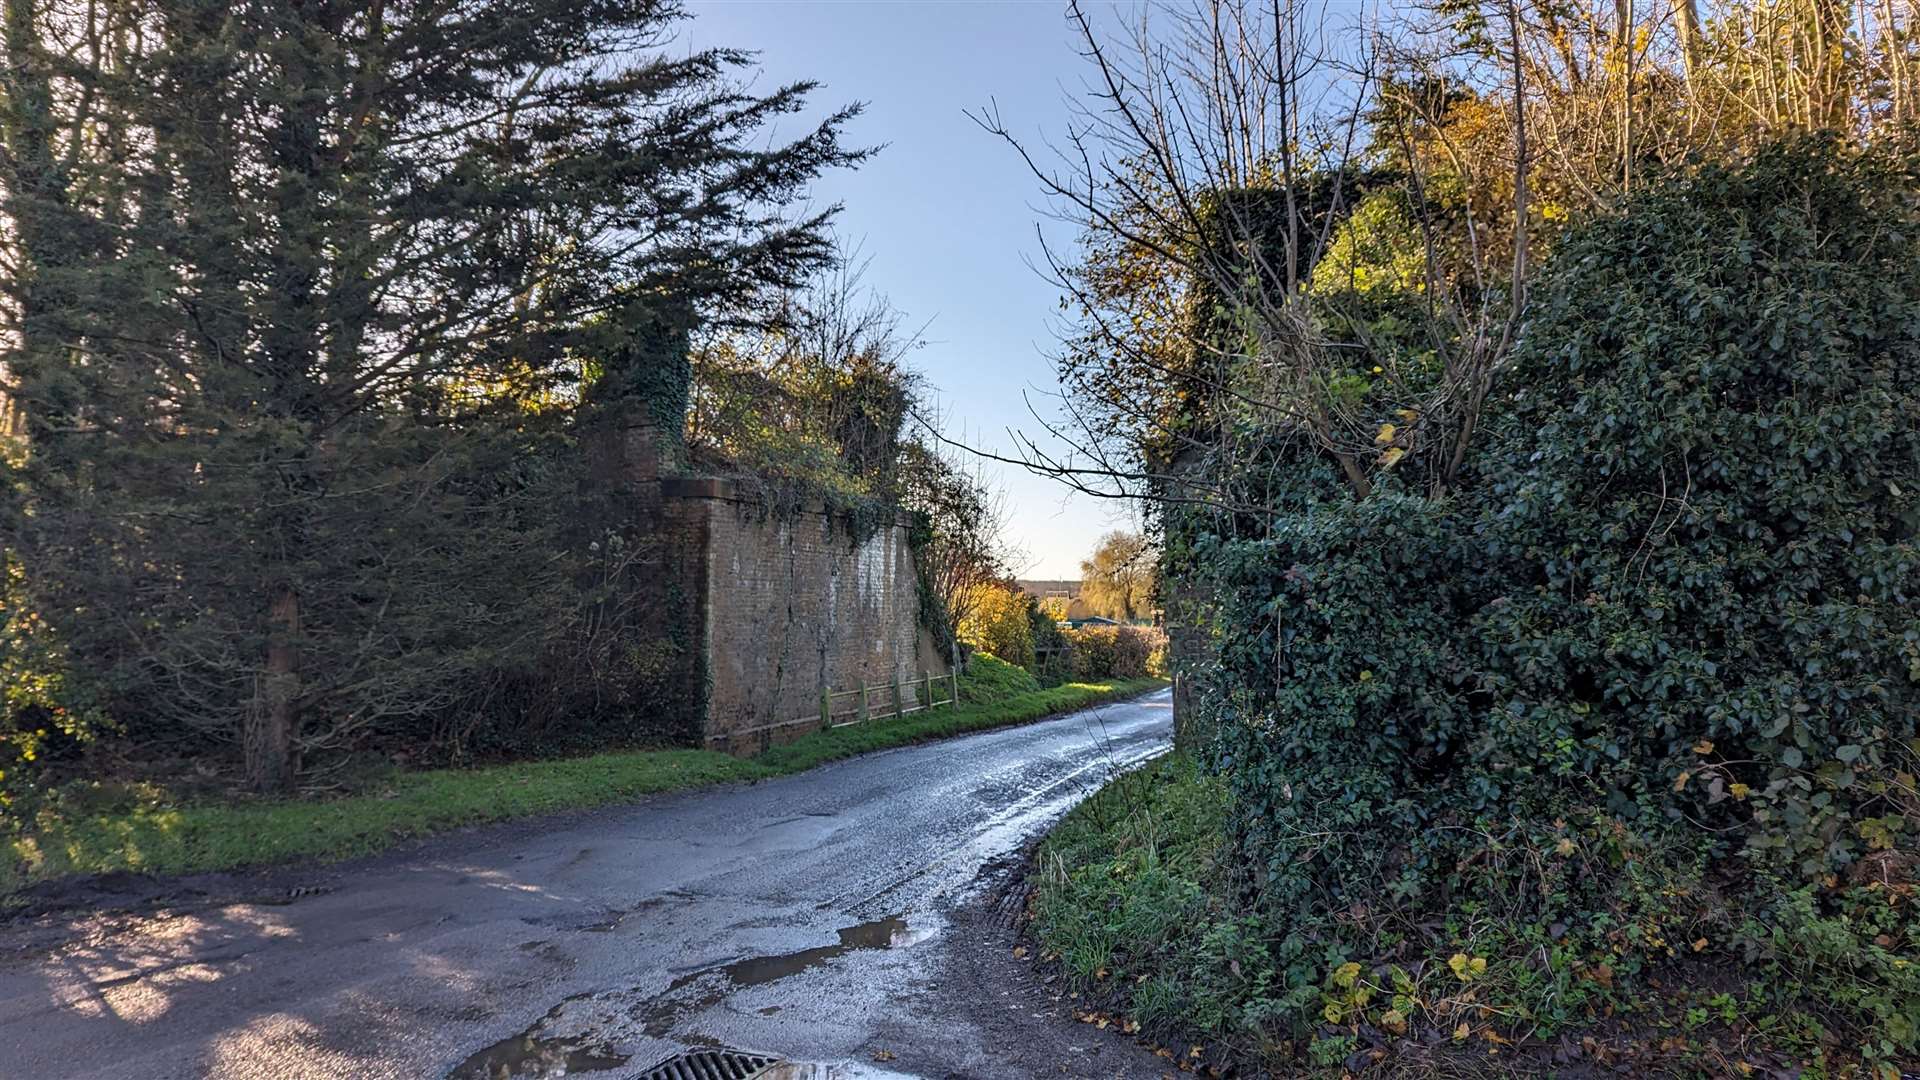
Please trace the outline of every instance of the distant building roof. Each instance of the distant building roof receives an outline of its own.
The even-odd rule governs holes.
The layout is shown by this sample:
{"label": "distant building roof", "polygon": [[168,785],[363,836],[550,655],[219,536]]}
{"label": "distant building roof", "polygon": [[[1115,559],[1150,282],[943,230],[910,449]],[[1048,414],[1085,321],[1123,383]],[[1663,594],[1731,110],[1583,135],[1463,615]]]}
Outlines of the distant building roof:
{"label": "distant building roof", "polygon": [[1018,579],[1015,583],[1023,592],[1040,599],[1055,597],[1075,598],[1080,594],[1082,582],[1077,580]]}

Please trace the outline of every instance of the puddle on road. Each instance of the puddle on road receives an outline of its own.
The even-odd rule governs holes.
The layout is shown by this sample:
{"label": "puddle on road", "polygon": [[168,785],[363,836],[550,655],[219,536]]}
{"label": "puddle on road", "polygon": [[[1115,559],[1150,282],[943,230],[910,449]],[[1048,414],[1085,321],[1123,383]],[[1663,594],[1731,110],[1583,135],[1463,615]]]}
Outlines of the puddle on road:
{"label": "puddle on road", "polygon": [[600,1037],[591,1033],[562,1037],[540,1038],[533,1034],[559,1015],[567,1005],[594,996],[588,993],[567,997],[526,1031],[482,1049],[447,1074],[447,1080],[543,1080],[587,1072],[617,1068],[628,1063],[629,1055],[611,1052]]}
{"label": "puddle on road", "polygon": [[[663,1038],[681,1017],[700,1012],[722,1001],[732,989],[767,984],[808,970],[852,951],[903,948],[927,939],[933,931],[910,928],[903,917],[893,916],[839,929],[839,943],[785,954],[748,958],[690,972],[675,979],[661,996],[634,1014],[650,1037]],[[541,1038],[534,1034],[555,1020],[570,1003],[596,996],[590,993],[568,997],[522,1033],[481,1050],[447,1074],[446,1080],[542,1080],[622,1067],[630,1056],[612,1052],[604,1036],[595,1033]],[[705,979],[710,984],[688,1000],[676,1000],[676,995],[690,984]],[[711,1042],[695,1037],[694,1042]]]}
{"label": "puddle on road", "polygon": [[908,1075],[865,1066],[855,1061],[837,1064],[790,1062],[784,1062],[761,1074],[755,1075],[754,1080],[920,1080]]}
{"label": "puddle on road", "polygon": [[[913,945],[931,936],[931,930],[911,928],[901,916],[891,916],[838,930],[839,943],[791,953],[748,958],[687,973],[674,980],[663,994],[638,1015],[648,1036],[663,1038],[680,1018],[704,1010],[722,1001],[732,989],[767,984],[815,968],[834,958],[856,950],[895,949]],[[676,1000],[677,993],[690,984],[717,973],[724,977],[724,982],[716,981],[690,1000]]]}
{"label": "puddle on road", "polygon": [[628,1063],[629,1055],[613,1053],[598,1045],[597,1036],[585,1035],[564,1038],[542,1039],[523,1033],[482,1050],[448,1074],[448,1080],[529,1080],[562,1077],[580,1073],[617,1068]]}
{"label": "puddle on road", "polygon": [[[737,986],[760,985],[793,975],[851,951],[869,949],[886,949],[906,947],[926,938],[930,931],[910,929],[902,918],[895,916],[838,930],[839,943],[782,955],[751,958],[727,964],[718,970]],[[696,972],[675,982],[679,985],[704,973]]]}

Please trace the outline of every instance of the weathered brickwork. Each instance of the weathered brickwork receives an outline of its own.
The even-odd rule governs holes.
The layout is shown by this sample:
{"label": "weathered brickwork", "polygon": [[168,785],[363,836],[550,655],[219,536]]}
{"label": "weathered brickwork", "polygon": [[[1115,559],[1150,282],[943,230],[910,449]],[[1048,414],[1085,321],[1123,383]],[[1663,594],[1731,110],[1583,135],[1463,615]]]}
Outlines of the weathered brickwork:
{"label": "weathered brickwork", "polygon": [[769,514],[757,503],[739,500],[722,480],[668,481],[664,511],[677,551],[678,576],[696,595],[696,632],[688,636],[703,655],[707,688],[703,728],[708,745],[734,752],[749,752],[818,728],[821,691],[900,681],[907,706],[918,703],[916,681],[926,672],[943,675],[949,668],[920,629],[918,583],[905,521],[883,526],[865,540],[856,540],[847,523],[817,510],[788,515]]}

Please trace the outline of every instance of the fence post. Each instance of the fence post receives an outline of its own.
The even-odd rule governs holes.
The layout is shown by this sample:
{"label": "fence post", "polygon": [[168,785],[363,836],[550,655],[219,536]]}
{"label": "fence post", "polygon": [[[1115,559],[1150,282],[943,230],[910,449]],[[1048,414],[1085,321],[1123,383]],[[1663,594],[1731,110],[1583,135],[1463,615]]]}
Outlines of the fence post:
{"label": "fence post", "polygon": [[831,726],[831,713],[830,690],[823,686],[820,697],[820,717],[823,730]]}
{"label": "fence post", "polygon": [[893,704],[893,717],[897,718],[903,715],[902,710],[903,702],[901,681],[897,667],[893,672],[891,685]]}
{"label": "fence post", "polygon": [[922,686],[920,694],[921,708],[925,710],[930,710],[933,704],[932,699],[932,683],[930,671],[923,669],[922,676]]}
{"label": "fence post", "polygon": [[960,705],[958,693],[958,681],[959,669],[956,663],[949,675],[950,691],[950,704],[957,709]]}
{"label": "fence post", "polygon": [[863,676],[860,682],[860,699],[857,721],[863,723],[869,719],[869,705],[868,688]]}

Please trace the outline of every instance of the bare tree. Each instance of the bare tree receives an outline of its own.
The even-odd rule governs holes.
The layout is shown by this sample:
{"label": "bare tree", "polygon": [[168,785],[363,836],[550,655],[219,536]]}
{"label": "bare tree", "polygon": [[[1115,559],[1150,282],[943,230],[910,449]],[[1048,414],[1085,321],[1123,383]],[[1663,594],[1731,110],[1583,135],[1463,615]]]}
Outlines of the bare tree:
{"label": "bare tree", "polygon": [[837,260],[754,322],[720,327],[694,348],[686,440],[697,453],[774,475],[806,474],[833,487],[884,500],[895,497],[902,432],[922,382],[906,361],[923,340],[921,332],[907,328],[903,314],[864,282],[869,261],[857,249],[842,250]]}
{"label": "bare tree", "polygon": [[[1514,336],[1528,264],[1528,120],[1523,95],[1512,96],[1511,221],[1504,238],[1510,260],[1501,271],[1477,234],[1469,280],[1456,289],[1434,227],[1425,231],[1430,290],[1450,331],[1432,342],[1448,371],[1437,387],[1399,387],[1379,368],[1403,420],[1383,453],[1378,408],[1359,409],[1342,375],[1368,346],[1326,317],[1328,301],[1314,289],[1314,271],[1358,201],[1386,182],[1409,188],[1411,205],[1426,213],[1418,174],[1389,179],[1367,161],[1369,112],[1380,104],[1388,52],[1366,25],[1335,26],[1325,7],[1286,0],[1194,0],[1186,5],[1146,7],[1130,33],[1110,35],[1076,2],[1067,14],[1091,69],[1086,101],[1049,158],[1029,146],[991,108],[974,119],[1016,149],[1064,219],[1081,229],[1091,257],[1079,263],[1048,250],[1048,268],[1081,317],[1062,365],[1062,416],[1043,420],[1064,454],[1022,439],[1021,456],[1030,466],[1092,493],[1248,508],[1263,499],[1232,479],[1278,439],[1298,441],[1334,464],[1352,498],[1367,497],[1379,471],[1399,467],[1409,448],[1420,448],[1435,491],[1453,481],[1492,379]],[[1522,79],[1518,0],[1506,5],[1511,77]]]}
{"label": "bare tree", "polygon": [[950,627],[959,627],[971,613],[980,586],[1005,580],[1023,558],[1006,540],[1007,503],[1004,491],[997,488],[978,464],[969,467],[965,462],[928,445],[927,441],[911,441],[904,447],[901,464],[902,502],[907,509],[924,517],[927,541],[916,551],[916,564],[928,588],[943,608]]}

